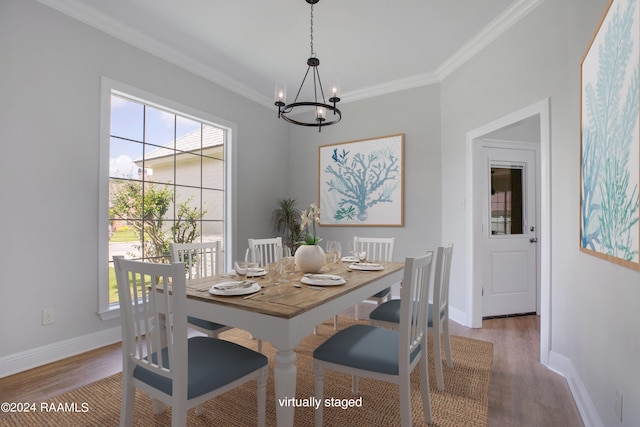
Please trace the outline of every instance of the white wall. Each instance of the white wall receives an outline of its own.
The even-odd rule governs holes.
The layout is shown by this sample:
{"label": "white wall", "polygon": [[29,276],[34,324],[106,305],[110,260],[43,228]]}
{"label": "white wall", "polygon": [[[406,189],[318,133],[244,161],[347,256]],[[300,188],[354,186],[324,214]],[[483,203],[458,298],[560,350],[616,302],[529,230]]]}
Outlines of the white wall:
{"label": "white wall", "polygon": [[[244,250],[248,237],[269,231],[272,201],[287,194],[287,127],[275,118],[276,113],[31,0],[3,0],[0,4],[0,135],[1,142],[0,170],[2,242],[0,258],[0,362],[28,352],[37,360],[38,349],[47,351],[43,358],[85,345],[98,345],[113,335],[105,333],[119,327],[118,321],[102,322],[98,316],[98,257],[98,187],[100,96],[101,77],[105,76],[237,124],[237,215],[233,218],[237,226],[236,250]],[[56,324],[41,327],[41,313],[44,308],[56,309]]]}
{"label": "white wall", "polygon": [[[467,173],[463,160],[466,156],[465,133],[547,97],[551,98],[552,259],[551,308],[551,343],[550,366],[566,375],[587,425],[624,426],[640,426],[640,358],[640,336],[637,332],[640,318],[637,302],[640,298],[640,273],[579,253],[580,153],[580,61],[607,4],[606,0],[565,0],[545,2],[441,83],[442,117],[442,180],[450,189],[442,192],[443,241],[455,241],[458,266],[466,266],[467,231],[464,226],[465,211],[459,205],[464,196]],[[451,303],[467,311],[465,289],[457,285],[464,282],[467,270],[452,269]],[[624,422],[615,419],[614,404],[616,389],[624,395]]]}

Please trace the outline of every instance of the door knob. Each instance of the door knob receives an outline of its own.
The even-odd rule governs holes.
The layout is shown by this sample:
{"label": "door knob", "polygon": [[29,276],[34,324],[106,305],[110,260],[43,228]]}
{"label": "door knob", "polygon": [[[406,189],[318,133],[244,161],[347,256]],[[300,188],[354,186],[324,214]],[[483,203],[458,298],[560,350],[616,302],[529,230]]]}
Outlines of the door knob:
{"label": "door knob", "polygon": [[532,237],[531,239],[530,237],[530,242],[532,243],[536,243],[538,241],[537,237]]}

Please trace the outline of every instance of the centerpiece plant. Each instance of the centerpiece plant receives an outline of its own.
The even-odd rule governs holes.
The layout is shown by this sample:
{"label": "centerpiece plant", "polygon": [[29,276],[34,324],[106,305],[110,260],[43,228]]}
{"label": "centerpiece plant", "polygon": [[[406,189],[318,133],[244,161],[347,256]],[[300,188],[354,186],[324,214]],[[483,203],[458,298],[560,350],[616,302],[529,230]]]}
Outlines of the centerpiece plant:
{"label": "centerpiece plant", "polygon": [[323,239],[317,236],[317,231],[316,226],[320,223],[319,210],[318,204],[312,203],[309,208],[301,212],[301,220],[300,229],[304,234],[304,238],[300,241],[300,245],[295,254],[295,260],[296,266],[302,273],[319,273],[326,261],[325,253],[318,243]]}

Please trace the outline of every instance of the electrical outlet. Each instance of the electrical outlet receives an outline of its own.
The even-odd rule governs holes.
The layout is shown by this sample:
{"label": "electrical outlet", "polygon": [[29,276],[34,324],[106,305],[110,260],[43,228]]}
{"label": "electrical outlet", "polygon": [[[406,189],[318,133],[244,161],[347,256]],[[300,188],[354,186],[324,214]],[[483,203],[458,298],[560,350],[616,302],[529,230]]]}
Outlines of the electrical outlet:
{"label": "electrical outlet", "polygon": [[55,310],[52,308],[48,309],[44,309],[42,313],[42,326],[54,324],[55,322]]}
{"label": "electrical outlet", "polygon": [[622,422],[622,418],[623,400],[623,395],[618,391],[616,391],[615,400],[615,409],[616,415],[618,418],[620,422]]}

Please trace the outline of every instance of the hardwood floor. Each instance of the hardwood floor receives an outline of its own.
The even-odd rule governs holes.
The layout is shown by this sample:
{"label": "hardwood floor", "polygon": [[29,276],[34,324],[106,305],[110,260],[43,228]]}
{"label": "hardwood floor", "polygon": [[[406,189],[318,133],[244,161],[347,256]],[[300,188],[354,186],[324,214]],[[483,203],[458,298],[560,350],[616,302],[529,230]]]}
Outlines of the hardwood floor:
{"label": "hardwood floor", "polygon": [[[452,322],[451,334],[489,341],[494,344],[494,357],[489,400],[489,427],[529,426],[562,427],[584,426],[565,379],[539,364],[539,336],[540,320],[538,316],[517,317],[484,320],[482,329],[471,329]],[[122,368],[120,345],[115,344],[8,377],[0,379],[0,402],[37,402],[119,372]],[[360,315],[365,317],[373,305],[364,303],[360,307]]]}

